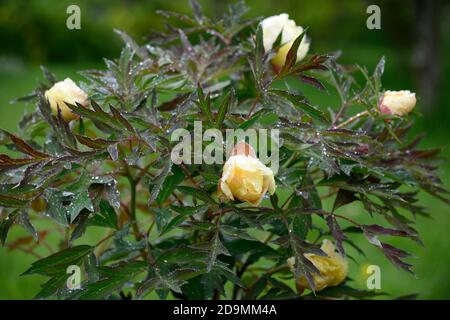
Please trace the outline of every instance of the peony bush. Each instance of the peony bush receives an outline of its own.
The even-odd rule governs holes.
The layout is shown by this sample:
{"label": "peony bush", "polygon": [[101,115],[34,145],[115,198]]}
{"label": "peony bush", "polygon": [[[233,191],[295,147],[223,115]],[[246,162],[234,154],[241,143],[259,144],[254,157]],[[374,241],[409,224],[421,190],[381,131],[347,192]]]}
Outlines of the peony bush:
{"label": "peony bush", "polygon": [[[352,274],[350,259],[359,264],[365,259],[354,234],[361,234],[397,268],[413,273],[407,252],[390,244],[392,237],[404,237],[421,245],[420,236],[414,227],[416,215],[430,216],[417,201],[417,192],[426,192],[447,203],[448,197],[439,177],[439,149],[423,150],[418,147],[421,137],[409,136],[416,99],[412,92],[384,90],[381,80],[385,64],[383,57],[373,71],[357,65],[339,64],[339,53],[316,54],[303,28],[285,14],[259,19],[245,18],[247,8],[241,3],[234,4],[219,20],[206,17],[196,1],[191,1],[193,15],[159,11],[167,20],[166,32],[153,33],[141,45],[121,30],[116,32],[126,42],[120,56],[113,60],[105,59],[106,69],[81,71],[84,81],[77,83],[68,78],[60,82],[48,69],[43,68],[45,80],[29,95],[18,100],[35,104],[36,111],[25,115],[18,125],[18,135],[1,130],[0,139],[4,154],[0,154],[0,239],[3,246],[37,255],[35,248],[49,251],[45,257],[39,257],[22,276],[41,275],[47,278],[35,299],[136,299],[151,298],[202,299],[361,298],[372,297],[382,292],[354,289],[348,276]],[[222,134],[228,129],[277,129],[280,137],[271,153],[278,152],[278,171],[263,162],[261,152],[255,144],[245,139],[234,141],[232,153],[224,155],[225,163],[174,162],[172,154],[177,143],[171,135],[178,129],[186,129],[194,138],[195,121]],[[320,105],[306,96],[313,90],[338,99],[334,105]],[[16,224],[29,231],[29,237],[12,240],[7,238],[8,232]],[[51,246],[45,239],[49,234],[58,235],[60,242]],[[202,148],[212,142],[201,140]],[[372,224],[365,224],[367,214]]]}

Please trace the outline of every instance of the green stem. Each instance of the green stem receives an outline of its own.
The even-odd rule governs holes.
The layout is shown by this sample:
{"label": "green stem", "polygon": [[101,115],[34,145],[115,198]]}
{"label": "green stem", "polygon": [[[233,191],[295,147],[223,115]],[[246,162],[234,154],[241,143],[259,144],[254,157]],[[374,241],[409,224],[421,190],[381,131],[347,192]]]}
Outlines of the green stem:
{"label": "green stem", "polygon": [[129,179],[130,184],[131,198],[131,206],[130,210],[132,217],[133,221],[136,221],[136,185],[133,179]]}
{"label": "green stem", "polygon": [[136,239],[137,242],[141,239],[141,235],[138,227],[136,215],[136,194],[137,184],[130,171],[129,166],[125,163],[124,162],[126,176],[130,184],[130,193],[131,197],[130,212],[130,216],[133,232]]}
{"label": "green stem", "polygon": [[340,124],[334,127],[337,129],[344,127],[356,120],[364,116],[370,115],[369,114],[368,110],[361,112],[357,114],[356,115],[351,117],[345,121]]}
{"label": "green stem", "polygon": [[131,206],[130,210],[131,214],[132,226],[135,237],[137,241],[140,240],[141,236],[137,223],[136,206],[136,184],[134,180],[130,179],[131,199]]}
{"label": "green stem", "polygon": [[284,209],[285,207],[289,202],[296,194],[296,190],[294,190],[291,194],[285,201],[282,205],[281,208]]}
{"label": "green stem", "polygon": [[254,111],[260,99],[259,93],[258,96],[257,96],[252,104],[252,105],[248,113],[246,118],[247,120],[250,119],[253,114]]}

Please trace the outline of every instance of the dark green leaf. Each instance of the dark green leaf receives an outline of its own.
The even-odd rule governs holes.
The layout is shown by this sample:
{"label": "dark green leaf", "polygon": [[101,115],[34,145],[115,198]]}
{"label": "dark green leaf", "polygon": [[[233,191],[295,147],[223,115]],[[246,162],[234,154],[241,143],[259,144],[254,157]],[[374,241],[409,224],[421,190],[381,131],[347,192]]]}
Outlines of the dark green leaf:
{"label": "dark green leaf", "polygon": [[270,92],[286,99],[290,101],[293,105],[313,118],[314,118],[323,122],[329,122],[326,116],[323,112],[316,108],[310,105],[304,96],[296,94],[281,90],[271,90]]}
{"label": "dark green leaf", "polygon": [[335,200],[333,207],[333,212],[339,208],[356,200],[360,200],[355,196],[354,192],[342,189],[339,189],[338,193]]}
{"label": "dark green leaf", "polygon": [[217,257],[221,254],[226,255],[230,255],[230,254],[226,248],[222,243],[220,240],[218,231],[216,232],[211,242],[210,250],[208,254],[207,263],[207,271],[210,272],[215,264]]}
{"label": "dark green leaf", "polygon": [[44,76],[49,83],[51,85],[52,85],[57,82],[56,76],[44,66],[42,65],[41,64],[40,68]]}
{"label": "dark green leaf", "polygon": [[287,54],[285,63],[278,75],[282,75],[290,71],[297,61],[297,52],[301,42],[303,39],[305,35],[306,30],[304,30],[294,41]]}
{"label": "dark green leaf", "polygon": [[24,275],[39,274],[51,276],[58,273],[63,272],[65,273],[68,266],[77,264],[87,255],[93,251],[93,247],[86,245],[81,245],[79,246],[75,246],[64,250],[37,261],[33,263],[29,269],[22,274]]}
{"label": "dark green leaf", "polygon": [[23,226],[33,237],[36,241],[39,241],[39,237],[38,233],[30,221],[28,214],[29,213],[25,211],[20,214],[20,222]]}
{"label": "dark green leaf", "polygon": [[159,208],[156,212],[156,224],[159,232],[161,233],[167,226],[172,216],[171,211],[167,208]]}
{"label": "dark green leaf", "polygon": [[44,299],[49,297],[55,294],[57,291],[66,286],[66,283],[68,276],[65,272],[61,272],[61,273],[54,276],[48,280],[48,281],[41,285],[41,291],[33,298],[36,299]]}
{"label": "dark green leaf", "polygon": [[107,227],[115,229],[119,228],[118,227],[118,218],[116,213],[114,209],[106,200],[102,199],[101,198],[99,205],[99,209],[101,210],[97,213],[90,219],[89,224],[92,225]]}
{"label": "dark green leaf", "polygon": [[173,164],[171,160],[167,159],[165,163],[165,165],[158,176],[154,179],[156,181],[151,185],[150,186],[150,196],[148,202],[149,206],[154,201],[155,201],[159,194],[163,186],[166,179],[169,175]]}
{"label": "dark green leaf", "polygon": [[18,137],[4,130],[0,130],[2,132],[9,137],[16,147],[17,149],[23,153],[27,154],[34,158],[46,158],[50,156],[47,154],[34,149],[32,146],[25,141]]}
{"label": "dark green leaf", "polygon": [[70,238],[70,242],[72,242],[77,239],[81,237],[85,232],[88,225],[89,211],[85,210],[83,210],[77,217],[73,223],[77,225],[76,226],[72,233]]}
{"label": "dark green leaf", "polygon": [[17,216],[17,211],[14,212],[10,214],[1,221],[0,222],[0,242],[4,247],[8,233],[11,227],[14,223]]}
{"label": "dark green leaf", "polygon": [[332,234],[332,235],[336,242],[336,246],[339,252],[342,256],[345,256],[345,252],[342,244],[345,239],[346,241],[346,237],[345,235],[341,229],[334,215],[331,214],[326,217],[326,221],[329,228]]}
{"label": "dark green leaf", "polygon": [[165,179],[157,197],[156,198],[156,202],[160,205],[166,200],[167,200],[174,191],[177,185],[181,183],[185,178],[185,176],[182,170],[179,166],[174,165],[173,167],[172,165],[171,171],[167,176]]}
{"label": "dark green leaf", "polygon": [[161,235],[162,235],[172,230],[176,227],[180,225],[182,223],[189,217],[195,214],[202,214],[207,211],[208,207],[209,206],[203,205],[199,205],[201,206],[193,207],[181,207],[171,206],[171,209],[179,213],[178,215],[173,218],[166,224],[161,233]]}
{"label": "dark green leaf", "polygon": [[177,189],[181,192],[192,196],[195,198],[202,200],[206,202],[215,203],[214,199],[205,192],[201,190],[192,187],[184,186],[178,186]]}
{"label": "dark green leaf", "polygon": [[29,201],[24,199],[22,199],[6,196],[0,195],[0,205],[4,207],[20,207],[24,206],[29,203]]}
{"label": "dark green leaf", "polygon": [[234,90],[230,89],[225,96],[219,107],[215,125],[216,129],[221,127],[227,113],[228,113],[233,102],[234,96]]}

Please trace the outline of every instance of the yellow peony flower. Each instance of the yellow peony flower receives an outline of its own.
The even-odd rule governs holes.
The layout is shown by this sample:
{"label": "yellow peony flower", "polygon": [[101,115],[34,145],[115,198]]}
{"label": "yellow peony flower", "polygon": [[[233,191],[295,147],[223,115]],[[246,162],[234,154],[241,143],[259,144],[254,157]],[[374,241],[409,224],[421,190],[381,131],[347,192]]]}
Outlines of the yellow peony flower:
{"label": "yellow peony flower", "polygon": [[411,92],[408,90],[404,90],[400,91],[386,91],[380,100],[379,107],[381,113],[388,114],[392,114],[402,116],[412,111],[416,104],[416,98],[415,93]]}
{"label": "yellow peony flower", "polygon": [[274,193],[276,188],[273,171],[262,163],[259,159],[255,157],[253,149],[248,144],[241,142],[235,148],[232,154],[226,162],[224,166],[222,176],[219,182],[218,188],[220,193],[224,195],[227,199],[233,200],[237,199],[244,202],[247,202],[257,207],[268,190],[270,194]]}
{"label": "yellow peony flower", "polygon": [[[272,64],[275,70],[277,71],[281,69],[285,63],[287,55],[291,47],[295,40],[304,30],[301,26],[297,26],[294,20],[289,19],[289,15],[285,13],[273,16],[264,19],[261,23],[263,34],[263,44],[266,52],[271,50],[280,33],[281,33],[281,46],[272,60]],[[309,49],[310,42],[305,35],[302,40],[298,48],[297,55],[297,62],[304,58],[307,54]]]}
{"label": "yellow peony flower", "polygon": [[88,104],[88,98],[87,94],[74,83],[70,78],[64,79],[66,80],[55,83],[50,89],[45,92],[45,96],[49,103],[54,114],[57,114],[58,110],[58,106],[61,110],[61,114],[65,121],[71,121],[79,118],[79,116],[73,113],[72,113],[71,109],[67,106],[65,102],[74,105],[78,103],[86,107]]}
{"label": "yellow peony flower", "polygon": [[[304,256],[320,271],[320,275],[313,274],[313,278],[315,285],[315,290],[320,291],[329,286],[336,286],[345,280],[348,272],[348,264],[346,259],[336,252],[333,243],[325,238],[321,247],[321,250],[325,252],[328,256],[321,256],[307,252]],[[309,284],[305,277],[303,276],[296,280],[297,291],[302,293],[305,288],[310,288]],[[288,259],[288,264],[293,271],[295,260],[294,256]]]}

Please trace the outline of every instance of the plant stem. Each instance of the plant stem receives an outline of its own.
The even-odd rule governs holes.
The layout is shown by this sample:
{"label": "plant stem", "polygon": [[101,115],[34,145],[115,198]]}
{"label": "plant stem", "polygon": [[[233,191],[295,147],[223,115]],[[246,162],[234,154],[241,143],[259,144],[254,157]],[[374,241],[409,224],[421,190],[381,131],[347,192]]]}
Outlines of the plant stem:
{"label": "plant stem", "polygon": [[155,224],[155,220],[156,221],[153,217],[153,220],[148,229],[147,234],[147,238],[149,237],[152,230]]}
{"label": "plant stem", "polygon": [[347,102],[344,102],[339,110],[336,115],[333,121],[331,126],[332,128],[336,128],[336,126],[335,126],[340,117],[342,116],[348,105]]}
{"label": "plant stem", "polygon": [[333,215],[337,217],[347,221],[353,224],[358,227],[362,227],[360,226],[362,225],[357,222],[345,216],[333,213]]}
{"label": "plant stem", "polygon": [[265,272],[265,275],[271,275],[278,272],[279,271],[281,271],[289,268],[290,267],[286,264],[282,264],[282,265],[275,267],[274,267],[270,269]]}
{"label": "plant stem", "polygon": [[[251,263],[252,262],[248,261],[247,262],[243,264],[241,268],[237,268],[236,275],[239,279],[240,279],[248,267],[249,265],[250,267]],[[240,287],[236,284],[235,283],[233,290],[232,300],[236,300],[239,292]]]}
{"label": "plant stem", "polygon": [[[289,270],[289,267],[287,263],[281,265],[273,267],[269,269],[262,268],[261,271],[264,271],[258,278],[253,281],[253,283],[248,287],[251,288],[261,279],[261,278],[265,276],[267,277],[272,275],[280,271],[287,270]],[[256,267],[248,270],[250,272],[259,271],[260,269]]]}
{"label": "plant stem", "polygon": [[179,165],[181,169],[182,169],[184,173],[193,184],[196,188],[200,188],[199,187],[197,183],[187,168],[184,163],[182,163]]}
{"label": "plant stem", "polygon": [[96,244],[95,247],[97,247],[109,239],[115,234],[113,233],[109,233]]}
{"label": "plant stem", "polygon": [[270,233],[267,237],[263,242],[265,244],[267,244],[271,239],[272,241],[272,239],[275,235],[274,233]]}
{"label": "plant stem", "polygon": [[97,250],[97,256],[100,256],[105,250],[108,244],[108,242],[106,242],[114,236],[114,232],[109,232],[108,234],[95,245],[95,247]]}
{"label": "plant stem", "polygon": [[136,189],[137,185],[129,169],[128,165],[124,162],[126,176],[130,184],[130,192],[131,200],[129,214],[130,212],[130,218],[134,235],[137,241],[141,240],[141,235],[137,224],[136,213]]}
{"label": "plant stem", "polygon": [[255,109],[260,99],[259,94],[255,99],[252,105],[246,118],[248,120],[252,116],[253,112]]}
{"label": "plant stem", "polygon": [[361,112],[357,114],[356,115],[351,117],[345,121],[340,124],[334,127],[337,129],[344,127],[356,120],[364,116],[370,115],[369,114],[368,110]]}
{"label": "plant stem", "polygon": [[44,258],[35,252],[33,250],[21,247],[16,247],[15,249],[22,251],[35,257],[38,259],[41,259]]}
{"label": "plant stem", "polygon": [[55,251],[53,249],[45,239],[40,239],[39,242],[43,244],[47,249],[50,253],[51,254],[53,254]]}
{"label": "plant stem", "polygon": [[322,196],[320,196],[320,199],[323,200],[330,197],[334,195],[339,191],[337,190],[333,190],[331,191],[326,194]]}
{"label": "plant stem", "polygon": [[136,212],[136,185],[135,181],[131,178],[130,180],[129,178],[130,183],[131,201],[131,208],[130,213],[131,211],[132,226],[134,234],[135,234],[136,240],[140,240],[141,237],[137,223]]}
{"label": "plant stem", "polygon": [[285,207],[294,196],[296,195],[296,191],[294,190],[291,194],[284,202],[281,206],[282,209],[286,208]]}

